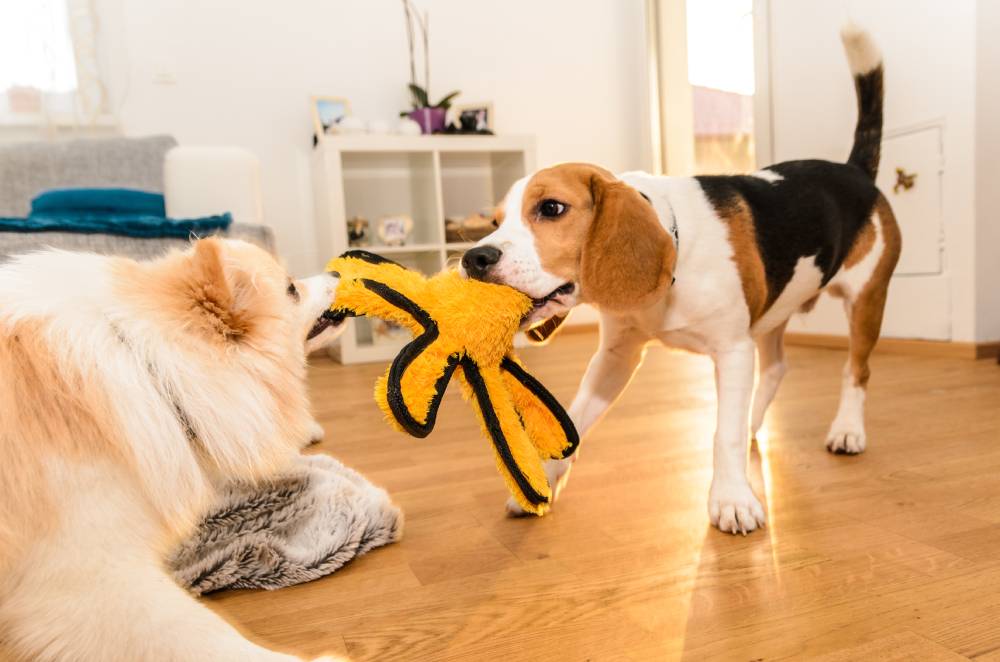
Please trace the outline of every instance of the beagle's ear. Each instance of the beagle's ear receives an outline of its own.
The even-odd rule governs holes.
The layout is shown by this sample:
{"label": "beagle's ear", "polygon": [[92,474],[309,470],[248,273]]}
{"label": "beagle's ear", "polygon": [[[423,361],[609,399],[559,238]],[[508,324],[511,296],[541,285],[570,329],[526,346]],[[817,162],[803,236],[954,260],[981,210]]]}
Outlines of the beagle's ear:
{"label": "beagle's ear", "polygon": [[609,310],[626,310],[640,308],[650,304],[663,295],[671,285],[676,257],[676,249],[670,237],[661,224],[653,207],[637,190],[620,181],[601,174],[594,174],[591,180],[591,191],[594,201],[594,217],[582,247],[580,275],[581,293],[583,300]]}

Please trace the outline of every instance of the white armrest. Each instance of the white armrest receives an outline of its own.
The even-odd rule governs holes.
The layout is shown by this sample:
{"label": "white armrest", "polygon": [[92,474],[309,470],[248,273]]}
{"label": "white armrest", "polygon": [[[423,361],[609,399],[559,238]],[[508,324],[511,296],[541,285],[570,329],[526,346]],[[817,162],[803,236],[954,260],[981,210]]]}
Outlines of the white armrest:
{"label": "white armrest", "polygon": [[200,217],[227,212],[231,213],[235,222],[261,224],[263,220],[260,186],[259,161],[252,153],[244,149],[229,147],[203,147],[179,146],[170,150],[165,157],[164,170],[164,192],[167,217],[180,219]]}

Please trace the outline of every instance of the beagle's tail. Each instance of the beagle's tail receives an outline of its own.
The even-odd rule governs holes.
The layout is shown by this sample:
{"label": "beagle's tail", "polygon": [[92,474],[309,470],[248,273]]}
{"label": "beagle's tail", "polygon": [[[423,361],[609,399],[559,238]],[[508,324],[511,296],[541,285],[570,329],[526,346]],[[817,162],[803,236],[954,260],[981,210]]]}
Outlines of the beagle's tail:
{"label": "beagle's tail", "polygon": [[841,29],[841,38],[855,83],[858,102],[858,118],[855,130],[853,146],[847,163],[857,166],[874,179],[878,170],[883,120],[883,65],[881,52],[867,31],[852,23],[848,23]]}

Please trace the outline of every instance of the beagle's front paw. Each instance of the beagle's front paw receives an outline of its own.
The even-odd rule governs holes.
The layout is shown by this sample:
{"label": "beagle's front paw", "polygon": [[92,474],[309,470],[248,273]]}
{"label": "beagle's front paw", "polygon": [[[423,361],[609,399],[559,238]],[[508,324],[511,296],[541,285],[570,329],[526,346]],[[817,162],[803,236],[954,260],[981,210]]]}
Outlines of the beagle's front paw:
{"label": "beagle's front paw", "polygon": [[[552,489],[553,494],[552,499],[553,504],[568,481],[570,470],[578,455],[574,455],[564,459],[551,459],[544,462],[544,469],[548,482]],[[510,496],[506,503],[506,511],[509,517],[520,517],[528,515],[514,498]]]}
{"label": "beagle's front paw", "polygon": [[740,482],[734,481],[714,481],[710,490],[708,507],[711,524],[723,532],[735,534],[742,533],[743,535],[765,525],[766,520],[763,508],[748,484],[745,480]]}
{"label": "beagle's front paw", "polygon": [[510,517],[524,517],[532,514],[524,510],[518,502],[513,497],[509,497],[505,505],[506,514]]}
{"label": "beagle's front paw", "polygon": [[829,452],[836,454],[843,454],[854,455],[862,453],[866,447],[866,436],[863,428],[847,426],[841,427],[834,424],[827,436],[826,447]]}

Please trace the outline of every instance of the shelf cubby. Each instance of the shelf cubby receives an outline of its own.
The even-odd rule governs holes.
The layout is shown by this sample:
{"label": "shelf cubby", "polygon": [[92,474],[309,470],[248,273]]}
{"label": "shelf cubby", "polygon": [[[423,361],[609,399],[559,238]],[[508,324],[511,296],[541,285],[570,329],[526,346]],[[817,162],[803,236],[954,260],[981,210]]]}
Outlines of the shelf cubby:
{"label": "shelf cubby", "polygon": [[[357,136],[322,136],[313,155],[313,182],[316,202],[317,240],[322,252],[334,257],[348,250],[347,219],[360,215],[369,221],[369,244],[362,247],[430,275],[456,263],[473,242],[445,242],[444,219],[450,216],[462,217],[494,207],[513,183],[534,169],[534,140],[528,137],[506,136],[411,136],[361,135]],[[376,333],[378,329],[370,319],[356,319],[349,325],[331,354],[343,363],[386,361],[394,357],[406,340]],[[413,229],[402,246],[379,245],[377,226],[379,218],[406,214],[413,219]]]}

